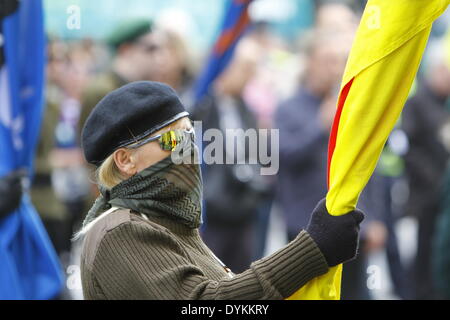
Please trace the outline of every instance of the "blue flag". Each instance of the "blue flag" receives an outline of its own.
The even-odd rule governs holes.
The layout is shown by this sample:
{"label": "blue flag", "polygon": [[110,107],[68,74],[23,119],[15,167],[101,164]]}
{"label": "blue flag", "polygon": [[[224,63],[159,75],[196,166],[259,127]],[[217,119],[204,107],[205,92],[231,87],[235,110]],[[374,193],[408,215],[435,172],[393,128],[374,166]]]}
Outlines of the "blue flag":
{"label": "blue flag", "polygon": [[250,20],[248,13],[248,7],[252,0],[229,0],[219,36],[211,52],[207,63],[196,84],[195,91],[195,98],[197,102],[206,94],[207,94],[210,86],[216,78],[223,71],[230,61],[233,55],[234,50],[238,41],[248,27]]}
{"label": "blue flag", "polygon": [[[25,168],[31,181],[33,157],[39,133],[43,110],[43,98],[45,55],[45,42],[42,0],[2,0],[0,7],[0,178],[14,170]],[[61,291],[64,277],[57,256],[39,217],[32,205],[29,196],[25,194],[18,209],[0,220],[0,299],[52,299]]]}

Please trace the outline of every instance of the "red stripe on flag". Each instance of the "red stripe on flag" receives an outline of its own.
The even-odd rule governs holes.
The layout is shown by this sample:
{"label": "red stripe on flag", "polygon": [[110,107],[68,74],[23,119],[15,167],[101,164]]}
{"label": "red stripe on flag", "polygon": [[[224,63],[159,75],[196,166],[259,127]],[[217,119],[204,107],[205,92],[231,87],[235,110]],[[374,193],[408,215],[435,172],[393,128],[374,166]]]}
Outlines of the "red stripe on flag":
{"label": "red stripe on flag", "polygon": [[338,131],[339,124],[342,111],[348,95],[354,79],[353,77],[346,85],[343,89],[341,93],[339,98],[337,110],[335,115],[329,140],[328,149],[327,184],[329,190],[330,178],[330,170],[332,157],[335,149]]}
{"label": "red stripe on flag", "polygon": [[232,29],[227,30],[222,33],[216,44],[214,48],[214,54],[219,55],[223,55],[224,53],[239,36],[244,30],[249,23],[250,19],[247,8],[246,8],[241,15],[239,19]]}

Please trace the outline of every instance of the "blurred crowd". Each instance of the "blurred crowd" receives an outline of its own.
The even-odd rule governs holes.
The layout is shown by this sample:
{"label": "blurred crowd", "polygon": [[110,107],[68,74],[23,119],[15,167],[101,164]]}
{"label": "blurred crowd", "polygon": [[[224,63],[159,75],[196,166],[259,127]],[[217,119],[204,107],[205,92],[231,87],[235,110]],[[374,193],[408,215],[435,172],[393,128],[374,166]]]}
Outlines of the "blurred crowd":
{"label": "blurred crowd", "polygon": [[[292,239],[307,225],[310,214],[319,200],[326,196],[327,152],[328,138],[334,116],[342,76],[361,13],[361,4],[351,7],[344,4],[324,2],[317,7],[314,26],[298,35],[297,42],[288,41],[273,31],[267,21],[255,21],[239,43],[227,68],[215,81],[207,95],[196,102],[193,93],[196,78],[208,54],[194,54],[186,39],[175,31],[147,20],[138,19],[123,22],[104,42],[90,40],[70,41],[49,37],[46,96],[46,109],[35,163],[36,169],[31,195],[64,267],[74,264],[72,235],[77,230],[98,192],[95,182],[95,170],[85,163],[80,144],[80,132],[89,113],[105,94],[129,82],[143,80],[160,81],[168,84],[176,90],[194,120],[201,120],[203,129],[216,128],[222,131],[239,128],[279,129],[279,173],[273,176],[259,176],[257,166],[243,169],[241,164],[203,165],[204,193],[204,225],[201,230],[205,241],[215,254],[236,273],[247,269],[251,262],[267,254],[266,244],[272,214],[278,209],[284,222],[287,241]],[[402,299],[450,299],[450,169],[448,163],[450,148],[450,115],[448,104],[450,93],[450,37],[439,33],[431,38],[421,70],[401,118],[387,142],[375,172],[361,196],[358,205],[367,214],[362,226],[360,252],[357,259],[344,265],[342,299],[374,299],[373,293],[368,284],[369,257],[375,253],[384,251],[395,297]],[[418,225],[414,258],[407,262],[402,258],[397,223],[407,216]],[[252,155],[246,152],[243,156],[247,162]]]}

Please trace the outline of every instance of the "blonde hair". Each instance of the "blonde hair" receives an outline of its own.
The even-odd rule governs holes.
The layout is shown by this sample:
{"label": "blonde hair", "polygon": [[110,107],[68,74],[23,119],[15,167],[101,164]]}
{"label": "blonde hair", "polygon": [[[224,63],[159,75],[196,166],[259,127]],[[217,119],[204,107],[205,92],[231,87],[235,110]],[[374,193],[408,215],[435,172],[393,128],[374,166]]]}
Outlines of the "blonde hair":
{"label": "blonde hair", "polygon": [[[106,158],[96,171],[96,179],[98,185],[109,190],[120,183],[126,179],[120,171],[116,164],[114,160],[114,153]],[[154,135],[168,130],[182,128],[187,127],[189,130],[192,126],[188,117],[184,117],[174,122],[155,132]]]}

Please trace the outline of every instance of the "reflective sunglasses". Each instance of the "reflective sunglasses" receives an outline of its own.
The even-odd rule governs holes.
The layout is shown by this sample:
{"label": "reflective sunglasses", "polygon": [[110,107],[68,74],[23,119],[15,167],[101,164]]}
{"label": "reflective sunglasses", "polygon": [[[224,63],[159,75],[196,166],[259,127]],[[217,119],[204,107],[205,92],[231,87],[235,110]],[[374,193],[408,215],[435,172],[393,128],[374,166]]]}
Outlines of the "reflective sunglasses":
{"label": "reflective sunglasses", "polygon": [[160,146],[162,150],[174,151],[177,146],[183,143],[186,139],[190,139],[191,141],[195,141],[195,132],[193,126],[190,130],[182,129],[174,129],[160,134],[155,136],[149,137],[134,144],[126,147],[130,149],[135,149],[141,146],[150,142],[158,140]]}

